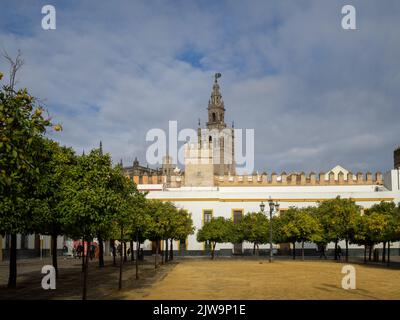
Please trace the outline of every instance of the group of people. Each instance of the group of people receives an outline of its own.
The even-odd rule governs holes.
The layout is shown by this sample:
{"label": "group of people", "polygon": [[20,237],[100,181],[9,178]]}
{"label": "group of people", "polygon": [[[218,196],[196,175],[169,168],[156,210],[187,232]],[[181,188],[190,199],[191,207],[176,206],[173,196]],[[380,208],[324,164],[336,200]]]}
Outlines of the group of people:
{"label": "group of people", "polygon": [[[123,248],[122,244],[120,243],[114,247],[114,251],[112,244],[110,247],[110,253],[112,256],[115,249],[115,255],[120,257],[124,255]],[[126,251],[126,255],[128,256],[135,255],[135,250],[131,250],[130,246]],[[139,260],[143,260],[144,253],[142,248],[141,247],[138,253]]]}
{"label": "group of people", "polygon": [[[83,245],[81,244],[78,245],[73,247],[73,255],[76,260],[77,256],[79,259],[84,256],[84,252],[85,250]],[[96,253],[98,250],[98,246],[94,244],[90,244],[88,247],[88,252],[90,260],[91,260],[96,257]]]}
{"label": "group of people", "polygon": [[[326,245],[319,245],[318,248],[318,252],[319,250],[320,254],[319,258],[321,259],[323,256],[326,260],[327,259],[326,252]],[[336,254],[339,261],[340,260],[342,255],[342,250],[340,246],[341,245],[338,245],[336,250]]]}

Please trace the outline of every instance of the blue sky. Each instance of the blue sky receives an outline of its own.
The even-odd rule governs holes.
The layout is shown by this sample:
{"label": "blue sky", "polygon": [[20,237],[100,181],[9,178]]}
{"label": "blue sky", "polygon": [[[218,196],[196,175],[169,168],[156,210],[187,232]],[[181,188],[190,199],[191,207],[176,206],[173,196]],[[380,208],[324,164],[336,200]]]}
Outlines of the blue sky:
{"label": "blue sky", "polygon": [[[19,75],[19,86],[27,87],[44,104],[55,121],[62,123],[64,131],[50,135],[62,143],[74,147],[79,153],[97,146],[100,140],[116,161],[122,158],[127,166],[137,156],[143,163],[148,145],[144,137],[150,128],[168,128],[168,120],[177,120],[179,128],[196,128],[198,119],[206,120],[206,109],[215,72],[221,72],[220,85],[226,109],[226,119],[229,124],[234,120],[237,128],[255,128],[255,164],[258,171],[325,171],[338,164],[354,171],[385,171],[393,167],[393,149],[399,144],[400,52],[400,1],[345,1],[294,0],[278,1],[105,1],[17,1],[2,0],[0,14],[0,48],[14,55],[21,48],[25,64]],[[346,31],[341,28],[341,7],[346,4],[353,4],[357,11],[357,31]],[[57,30],[46,31],[41,28],[41,7],[46,4],[53,4],[57,11]],[[0,59],[0,70],[7,74],[8,67],[4,59]]]}

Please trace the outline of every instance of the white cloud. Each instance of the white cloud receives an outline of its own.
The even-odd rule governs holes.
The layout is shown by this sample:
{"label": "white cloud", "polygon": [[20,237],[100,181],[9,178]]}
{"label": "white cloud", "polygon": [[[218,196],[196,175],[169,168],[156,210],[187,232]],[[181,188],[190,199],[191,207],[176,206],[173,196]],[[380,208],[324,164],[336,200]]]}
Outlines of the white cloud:
{"label": "white cloud", "polygon": [[[116,162],[121,158],[128,162],[136,156],[143,161],[146,147],[145,132],[154,127],[167,128],[169,120],[178,120],[180,128],[196,126],[199,116],[205,122],[213,72],[222,71],[221,88],[227,111],[226,118],[241,128],[254,128],[256,135],[256,168],[269,171],[320,171],[339,163],[353,171],[358,169],[385,170],[392,166],[392,149],[398,142],[397,117],[400,80],[400,45],[398,41],[400,5],[395,1],[386,1],[384,5],[374,1],[353,1],[358,13],[359,31],[343,31],[340,26],[341,1],[269,2],[265,1],[204,3],[159,1],[154,3],[125,1],[118,4],[104,2],[100,7],[93,0],[76,4],[55,3],[58,16],[56,31],[40,30],[40,5],[32,3],[10,3],[7,10],[0,14],[0,48],[5,48],[11,53],[22,50],[26,63],[20,75],[21,85],[27,86],[33,94],[43,100],[56,121],[62,122],[65,131],[56,135],[56,139],[81,151],[96,147],[101,139],[105,150],[111,152]],[[201,69],[178,58],[183,52],[193,50],[201,55]],[[18,20],[27,17],[21,25],[11,17],[19,11]],[[6,63],[0,59],[0,70],[6,70]]]}

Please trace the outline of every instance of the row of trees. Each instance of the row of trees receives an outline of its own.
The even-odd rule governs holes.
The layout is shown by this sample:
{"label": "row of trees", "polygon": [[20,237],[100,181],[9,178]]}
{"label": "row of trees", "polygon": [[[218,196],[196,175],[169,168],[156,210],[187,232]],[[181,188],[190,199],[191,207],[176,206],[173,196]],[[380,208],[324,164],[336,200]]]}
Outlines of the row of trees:
{"label": "row of trees", "polygon": [[[87,155],[78,156],[71,148],[65,147],[46,137],[46,133],[51,129],[59,132],[62,126],[53,124],[43,108],[37,105],[37,101],[24,90],[15,91],[12,85],[4,85],[0,91],[0,235],[11,234],[10,257],[9,288],[15,288],[17,276],[17,234],[27,234],[38,233],[52,236],[52,262],[58,277],[57,256],[57,237],[63,235],[89,243],[96,237],[99,243],[99,267],[104,267],[103,244],[104,239],[118,240],[126,246],[126,242],[136,243],[136,278],[138,278],[138,255],[141,243],[146,239],[154,241],[158,244],[163,240],[170,243],[170,256],[166,255],[165,260],[172,258],[173,240],[185,239],[193,230],[191,216],[184,210],[175,208],[171,203],[165,203],[155,200],[147,200],[144,193],[139,192],[133,182],[122,174],[122,164],[113,165],[109,154],[103,154],[102,147],[93,150]],[[86,299],[89,254],[83,260],[83,299]],[[119,289],[122,284],[122,254],[120,266]],[[18,59],[10,62],[18,65]],[[157,253],[154,260],[157,268]]]}
{"label": "row of trees", "polygon": [[[302,260],[304,257],[304,242],[313,242],[323,249],[330,243],[335,243],[335,259],[337,259],[339,241],[345,241],[345,257],[348,262],[349,250],[349,244],[364,245],[364,261],[367,262],[367,249],[369,249],[369,260],[371,260],[372,247],[383,242],[383,252],[382,261],[390,262],[390,242],[400,241],[400,205],[396,206],[394,202],[383,202],[374,205],[370,208],[363,211],[352,199],[337,198],[321,202],[318,206],[299,208],[292,207],[272,219],[273,233],[273,242],[277,244],[282,243],[292,243],[293,249],[293,258],[296,258],[296,243],[301,243]],[[197,235],[197,241],[209,241],[211,245],[211,257],[213,260],[216,243],[239,243],[244,241],[253,243],[253,253],[258,255],[259,245],[269,243],[269,218],[260,212],[253,212],[245,215],[237,224],[233,224],[232,220],[221,217],[214,218],[200,229]]]}

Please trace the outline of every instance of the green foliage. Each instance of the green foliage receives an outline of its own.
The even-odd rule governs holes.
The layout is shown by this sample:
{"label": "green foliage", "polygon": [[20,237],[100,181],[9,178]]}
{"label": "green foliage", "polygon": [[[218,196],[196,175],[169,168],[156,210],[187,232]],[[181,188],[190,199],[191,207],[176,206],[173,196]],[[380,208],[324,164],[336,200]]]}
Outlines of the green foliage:
{"label": "green foliage", "polygon": [[400,239],[400,211],[398,206],[397,208],[394,202],[382,202],[378,204],[374,204],[371,208],[367,209],[363,215],[357,220],[357,232],[355,236],[355,242],[361,244],[372,245],[381,242],[396,241]]}
{"label": "green foliage", "polygon": [[361,209],[352,199],[343,199],[338,196],[334,199],[323,201],[318,207],[317,215],[322,226],[325,241],[334,241],[344,239],[350,240],[354,238],[357,228],[357,220],[360,215]]}
{"label": "green foliage", "polygon": [[315,208],[312,207],[300,208],[291,207],[286,211],[281,214],[279,218],[276,219],[276,225],[277,223],[276,232],[277,232],[276,239],[278,239],[282,242],[303,242],[301,241],[319,242],[321,239],[321,225],[315,217],[314,212]]}
{"label": "green foliage", "polygon": [[255,244],[255,245],[267,243],[269,242],[269,221],[265,214],[258,212],[254,212],[246,214],[243,218],[239,220],[238,225],[235,225],[235,237],[234,242],[240,242],[247,241]]}
{"label": "green foliage", "polygon": [[117,213],[120,212],[121,200],[115,192],[120,186],[120,181],[115,178],[115,173],[112,167],[110,156],[101,154],[100,150],[96,149],[91,151],[89,155],[84,155],[77,158],[77,164],[72,168],[71,173],[66,182],[68,186],[64,191],[63,199],[60,204],[62,215],[69,234],[76,238],[84,237],[90,239],[96,237],[98,233],[109,228]]}
{"label": "green foliage", "polygon": [[180,209],[179,210],[175,210],[175,212],[173,216],[172,225],[173,227],[169,235],[170,239],[180,240],[184,240],[190,235],[194,233],[193,221],[192,220],[191,215],[186,211],[188,210]]}
{"label": "green foliage", "polygon": [[[145,196],[138,191],[133,181],[123,175],[122,171],[122,167],[119,165],[112,169],[110,174],[111,178],[109,187],[114,194],[115,201],[113,210],[115,210],[112,217],[109,219],[113,221],[113,225],[117,230],[115,238],[121,241],[129,241],[133,239],[135,235],[143,226],[143,222],[146,221],[144,214],[144,206]],[[107,233],[107,229],[102,229],[100,232],[104,238],[110,235]]]}
{"label": "green foliage", "polygon": [[204,226],[198,231],[197,236],[197,241],[201,242],[208,241],[215,243],[222,243],[231,242],[234,237],[234,227],[233,223],[230,219],[226,219],[222,217],[213,218],[210,222],[204,224]]}
{"label": "green foliage", "polygon": [[382,241],[385,234],[386,229],[388,228],[389,222],[388,216],[378,213],[374,212],[367,215],[363,215],[359,220],[359,232],[357,233],[356,240],[359,243],[363,243],[368,245],[372,245],[378,243]]}
{"label": "green foliage", "polygon": [[132,240],[136,241],[138,239],[140,243],[144,242],[145,238],[145,234],[147,229],[151,222],[151,217],[146,207],[147,205],[146,194],[138,191],[135,184],[129,179],[125,178],[129,190],[131,190],[129,196],[125,200],[126,207],[127,213],[127,218],[125,222],[125,227],[127,236],[127,240]]}
{"label": "green foliage", "polygon": [[164,203],[158,200],[150,199],[146,206],[148,214],[151,218],[149,221],[149,225],[147,226],[146,235],[147,238],[154,241],[164,239],[167,235],[169,231],[169,216],[175,209],[173,205],[170,202]]}
{"label": "green foliage", "polygon": [[29,95],[26,89],[15,92],[9,88],[4,86],[0,91],[0,233],[28,233],[33,231],[34,227],[32,194],[36,187],[43,171],[43,166],[48,160],[44,139],[45,130],[51,125],[51,121],[43,116],[43,108],[37,105],[35,99]]}
{"label": "green foliage", "polygon": [[65,220],[62,216],[62,211],[60,205],[64,199],[64,191],[68,186],[66,182],[70,176],[72,168],[76,165],[77,160],[73,150],[70,148],[58,146],[59,144],[51,140],[45,140],[46,153],[50,157],[43,165],[43,170],[35,190],[33,202],[35,232],[44,234],[57,235],[65,233]]}

